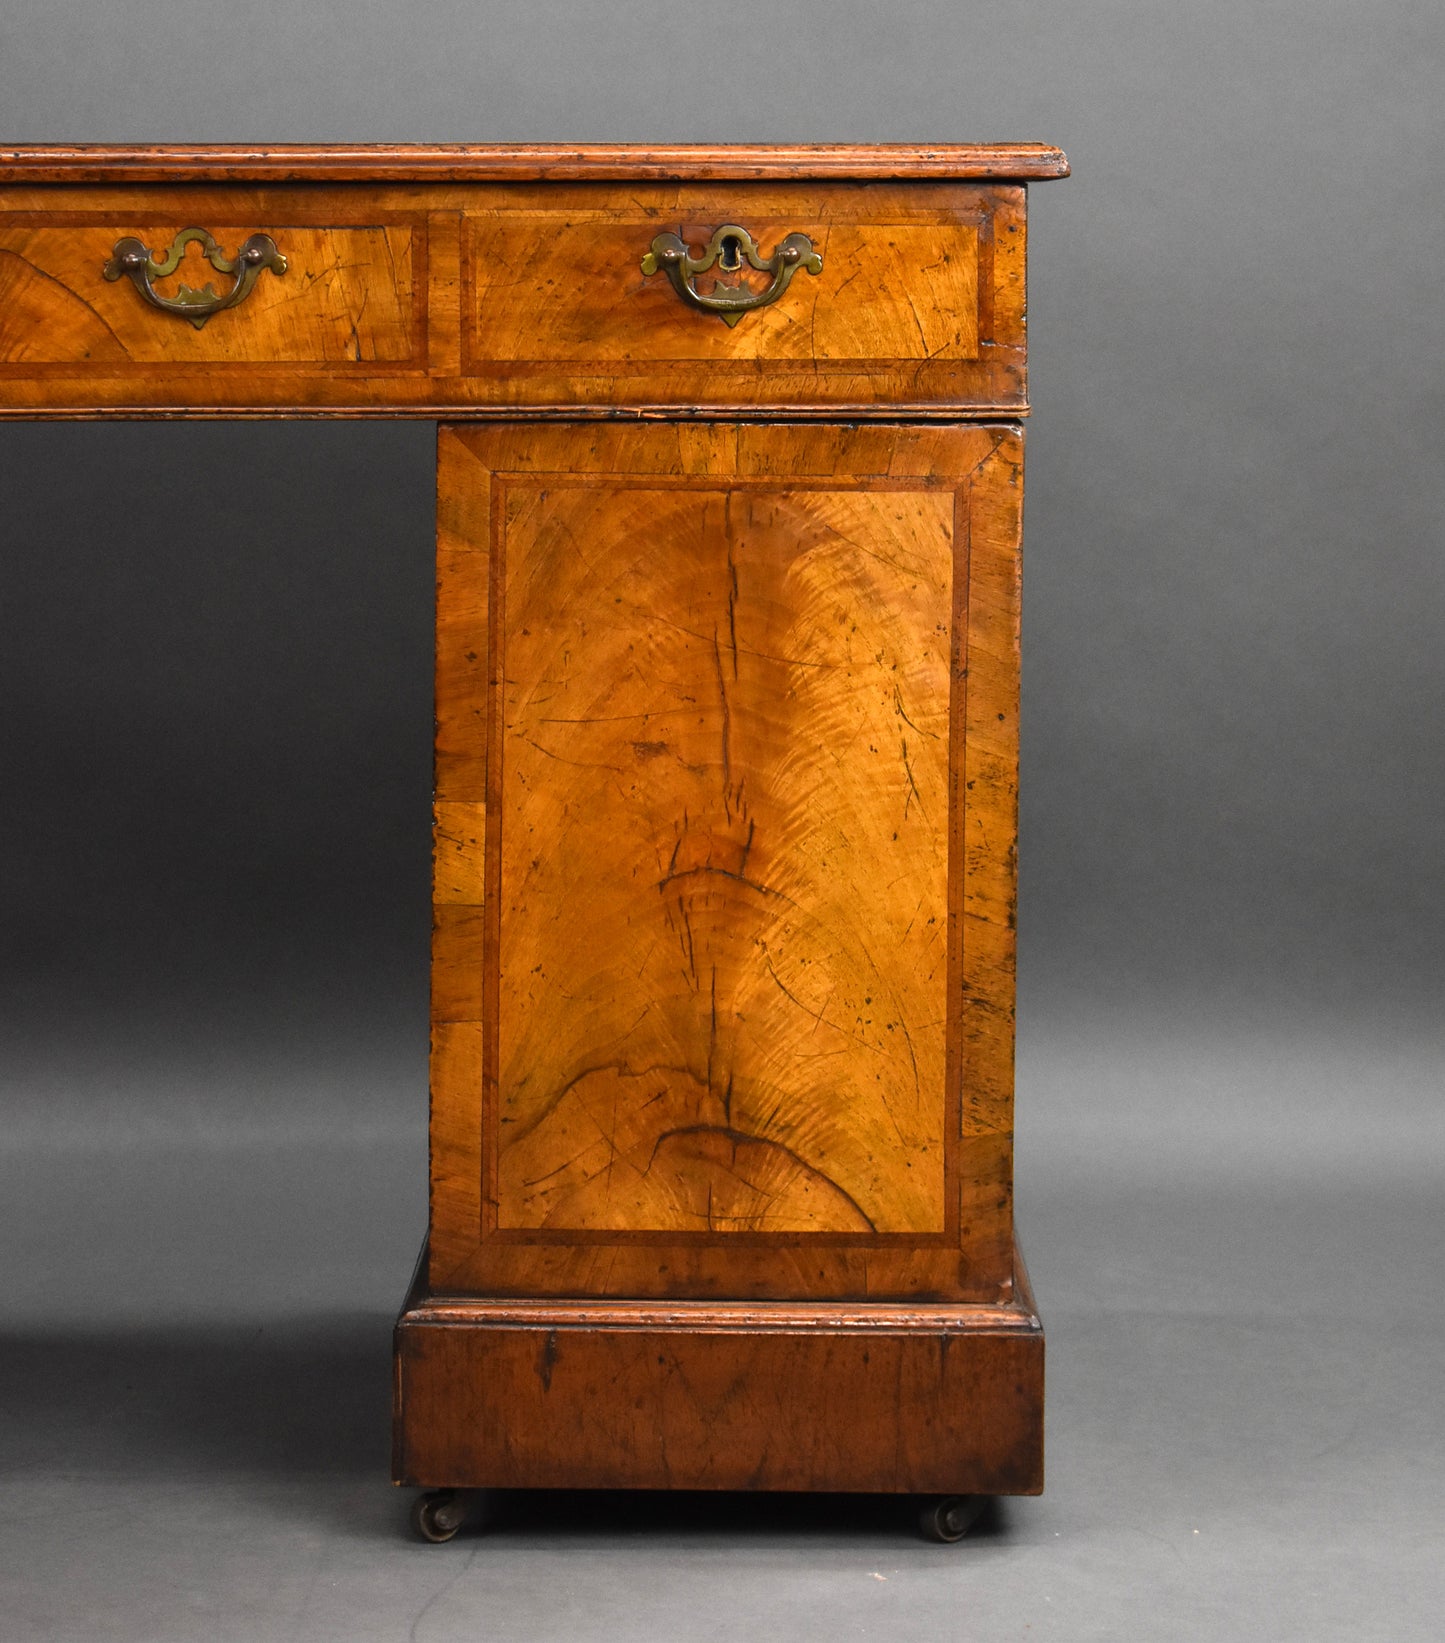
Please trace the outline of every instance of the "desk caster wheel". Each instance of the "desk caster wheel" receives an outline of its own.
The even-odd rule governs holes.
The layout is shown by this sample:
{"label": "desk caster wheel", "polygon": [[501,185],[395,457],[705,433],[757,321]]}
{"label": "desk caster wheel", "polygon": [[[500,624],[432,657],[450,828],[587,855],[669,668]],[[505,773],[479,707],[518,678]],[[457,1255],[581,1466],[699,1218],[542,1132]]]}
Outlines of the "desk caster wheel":
{"label": "desk caster wheel", "polygon": [[433,1543],[444,1543],[453,1539],[467,1518],[467,1505],[462,1495],[455,1490],[438,1490],[419,1495],[413,1503],[411,1511],[411,1525],[421,1539]]}
{"label": "desk caster wheel", "polygon": [[919,1512],[919,1528],[924,1538],[938,1543],[956,1543],[966,1536],[982,1512],[987,1496],[942,1496],[926,1500]]}

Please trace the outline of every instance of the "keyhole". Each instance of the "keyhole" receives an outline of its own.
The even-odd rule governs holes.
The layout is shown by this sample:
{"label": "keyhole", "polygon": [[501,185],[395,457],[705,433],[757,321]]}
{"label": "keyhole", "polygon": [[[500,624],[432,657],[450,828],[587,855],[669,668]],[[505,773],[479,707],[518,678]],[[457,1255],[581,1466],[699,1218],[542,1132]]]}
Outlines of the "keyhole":
{"label": "keyhole", "polygon": [[720,269],[724,271],[737,271],[741,265],[741,252],[740,241],[736,235],[726,235],[722,240],[719,259]]}

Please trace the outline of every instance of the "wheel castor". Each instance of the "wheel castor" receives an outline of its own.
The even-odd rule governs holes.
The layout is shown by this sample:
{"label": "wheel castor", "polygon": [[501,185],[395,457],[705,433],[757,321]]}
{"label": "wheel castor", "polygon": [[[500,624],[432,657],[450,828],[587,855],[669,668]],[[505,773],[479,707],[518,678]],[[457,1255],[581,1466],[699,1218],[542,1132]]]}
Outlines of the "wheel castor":
{"label": "wheel castor", "polygon": [[986,1503],[987,1496],[942,1496],[928,1499],[919,1510],[919,1527],[924,1538],[941,1543],[954,1543],[963,1539],[976,1522]]}
{"label": "wheel castor", "polygon": [[466,1520],[468,1510],[466,1501],[460,1492],[452,1490],[438,1490],[421,1494],[414,1500],[411,1511],[411,1525],[420,1538],[432,1543],[444,1543],[453,1539]]}

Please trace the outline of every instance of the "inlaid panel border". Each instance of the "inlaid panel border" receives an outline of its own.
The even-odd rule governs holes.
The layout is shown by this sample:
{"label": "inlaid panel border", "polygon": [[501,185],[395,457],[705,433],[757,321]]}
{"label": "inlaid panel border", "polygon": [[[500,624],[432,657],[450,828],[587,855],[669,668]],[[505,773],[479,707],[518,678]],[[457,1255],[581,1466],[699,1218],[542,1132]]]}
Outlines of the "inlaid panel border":
{"label": "inlaid panel border", "polygon": [[[744,1244],[759,1248],[833,1244],[857,1247],[954,1247],[958,1240],[958,1163],[961,1117],[960,1069],[957,1042],[957,1000],[962,970],[961,806],[959,780],[964,768],[969,546],[966,517],[959,535],[959,488],[954,478],[883,481],[835,476],[767,477],[729,474],[708,477],[539,471],[523,473],[496,472],[492,484],[488,606],[486,843],[485,847],[481,1123],[482,1182],[480,1236],[483,1243],[584,1245],[703,1246]],[[505,644],[506,507],[513,489],[671,491],[720,494],[739,490],[786,495],[800,492],[881,494],[922,492],[955,493],[950,592],[950,789],[947,828],[948,886],[945,996],[947,1011],[943,1141],[943,1229],[937,1233],[696,1231],[502,1227],[498,1222],[500,1089],[498,1064],[501,931]]]}
{"label": "inlaid panel border", "polygon": [[[742,419],[729,422],[443,424],[439,431],[437,849],[433,1003],[430,1288],[457,1295],[917,1300],[970,1304],[1008,1298],[1013,1281],[1012,1190],[1013,1015],[1018,629],[1023,430],[1016,422],[824,426],[805,419],[763,425]],[[483,1127],[485,891],[489,777],[493,487],[534,483],[542,471],[609,484],[756,484],[761,488],[933,487],[952,492],[957,562],[955,631],[967,645],[967,667],[955,669],[953,720],[968,766],[955,772],[949,913],[958,923],[959,984],[951,988],[949,1084],[961,1094],[952,1240],[910,1234],[846,1235],[728,1234],[580,1243],[572,1233],[520,1242],[483,1234]]]}

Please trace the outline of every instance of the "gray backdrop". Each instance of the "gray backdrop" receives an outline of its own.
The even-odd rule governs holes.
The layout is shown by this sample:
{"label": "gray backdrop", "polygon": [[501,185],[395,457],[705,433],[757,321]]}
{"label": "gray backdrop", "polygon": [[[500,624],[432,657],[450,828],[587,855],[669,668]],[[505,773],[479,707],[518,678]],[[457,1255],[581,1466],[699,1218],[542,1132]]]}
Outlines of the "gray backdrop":
{"label": "gray backdrop", "polygon": [[1445,15],[1432,3],[1138,4],[568,3],[7,0],[0,17],[0,141],[1051,140],[1069,150],[1076,176],[1033,189],[1018,1139],[1020,1217],[1050,1335],[1050,1486],[1042,1501],[1010,1503],[963,1549],[915,1546],[892,1510],[869,1503],[497,1501],[490,1532],[439,1550],[410,1546],[386,1483],[387,1326],[423,1229],[432,426],[428,424],[0,424],[0,690],[3,1021],[0,1608],[19,1638],[1024,1636],[1398,1638],[1435,1636],[1442,1584],[1442,953],[1445,810],[1442,507]]}

